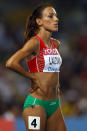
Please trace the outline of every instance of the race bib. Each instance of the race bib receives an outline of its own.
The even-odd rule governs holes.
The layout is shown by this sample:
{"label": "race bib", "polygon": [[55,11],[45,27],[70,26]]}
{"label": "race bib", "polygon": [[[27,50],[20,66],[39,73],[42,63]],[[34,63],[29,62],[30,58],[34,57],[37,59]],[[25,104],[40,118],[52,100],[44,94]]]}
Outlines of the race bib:
{"label": "race bib", "polygon": [[39,130],[40,130],[40,117],[34,116],[28,116],[28,129]]}
{"label": "race bib", "polygon": [[45,65],[43,71],[44,72],[59,72],[60,66],[62,62],[60,55],[44,55]]}

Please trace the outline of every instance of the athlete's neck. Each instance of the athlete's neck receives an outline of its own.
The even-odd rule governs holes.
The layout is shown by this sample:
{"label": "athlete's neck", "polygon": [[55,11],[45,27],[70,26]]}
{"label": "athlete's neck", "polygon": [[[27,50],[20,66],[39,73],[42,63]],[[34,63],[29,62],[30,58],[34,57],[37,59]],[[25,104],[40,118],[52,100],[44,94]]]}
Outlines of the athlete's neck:
{"label": "athlete's neck", "polygon": [[50,38],[52,34],[51,32],[45,32],[39,31],[39,33],[37,35],[42,39],[45,44],[49,44]]}

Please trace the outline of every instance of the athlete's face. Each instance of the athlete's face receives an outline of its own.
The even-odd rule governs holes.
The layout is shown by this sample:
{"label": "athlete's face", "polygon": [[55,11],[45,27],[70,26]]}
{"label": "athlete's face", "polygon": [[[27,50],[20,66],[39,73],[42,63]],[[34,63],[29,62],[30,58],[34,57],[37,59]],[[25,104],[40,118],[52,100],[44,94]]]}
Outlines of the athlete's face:
{"label": "athlete's face", "polygon": [[57,18],[57,14],[54,8],[50,7],[48,7],[44,9],[42,13],[42,18],[41,19],[42,23],[42,27],[47,30],[50,31],[58,31],[58,20],[60,19]]}

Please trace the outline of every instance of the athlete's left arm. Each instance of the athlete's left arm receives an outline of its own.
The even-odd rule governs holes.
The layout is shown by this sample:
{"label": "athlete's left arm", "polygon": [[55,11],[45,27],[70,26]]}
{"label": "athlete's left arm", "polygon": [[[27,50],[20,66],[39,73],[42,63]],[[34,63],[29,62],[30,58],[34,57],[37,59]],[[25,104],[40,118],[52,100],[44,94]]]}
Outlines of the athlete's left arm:
{"label": "athlete's left arm", "polygon": [[60,41],[55,39],[53,39],[54,42],[57,49],[59,50],[60,45]]}

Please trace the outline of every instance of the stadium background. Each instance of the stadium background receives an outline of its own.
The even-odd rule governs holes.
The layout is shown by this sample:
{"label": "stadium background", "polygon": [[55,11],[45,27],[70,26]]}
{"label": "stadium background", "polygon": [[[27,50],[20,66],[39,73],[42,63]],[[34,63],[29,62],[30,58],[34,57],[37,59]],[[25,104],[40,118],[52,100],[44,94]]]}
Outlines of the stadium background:
{"label": "stadium background", "polygon": [[[52,4],[56,10],[58,14],[59,20],[59,29],[58,33],[53,33],[53,37],[54,37],[60,40],[61,44],[60,52],[63,60],[63,64],[62,64],[60,76],[61,94],[61,105],[68,131],[87,131],[87,1],[85,0],[70,0],[72,1],[66,0],[68,1],[62,0],[17,0],[13,1],[9,0],[0,0],[0,131],[25,131],[25,127],[24,122],[22,118],[22,108],[24,101],[25,97],[27,96],[29,83],[30,81],[22,76],[9,70],[5,68],[5,63],[8,58],[19,49],[23,46],[24,42],[23,41],[23,37],[25,29],[26,20],[27,16],[31,14],[31,13],[36,6],[46,3],[48,4]],[[25,63],[23,61],[22,65],[23,63],[24,68],[27,68]]]}

